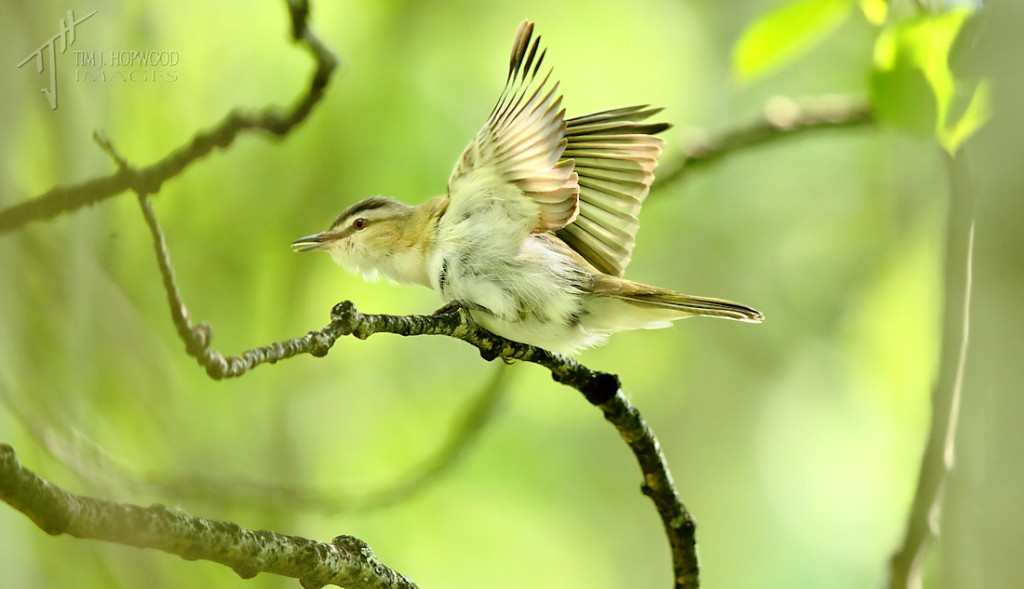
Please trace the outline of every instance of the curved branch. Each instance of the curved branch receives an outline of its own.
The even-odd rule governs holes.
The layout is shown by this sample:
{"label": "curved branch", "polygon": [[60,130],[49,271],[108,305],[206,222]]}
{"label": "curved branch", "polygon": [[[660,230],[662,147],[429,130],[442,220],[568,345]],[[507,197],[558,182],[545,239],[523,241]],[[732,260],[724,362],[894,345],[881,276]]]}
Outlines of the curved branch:
{"label": "curved branch", "polygon": [[165,181],[178,175],[191,164],[210,153],[215,148],[227,148],[243,131],[262,130],[277,136],[284,136],[306,119],[314,107],[321,99],[338,62],[332,52],[317,38],[308,25],[309,8],[306,1],[290,0],[287,3],[291,20],[292,38],[310,51],[316,66],[306,91],[287,112],[276,106],[269,106],[257,112],[232,111],[218,124],[212,128],[198,133],[186,144],[178,148],[154,164],[141,168],[135,168],[122,161],[117,171],[107,176],[71,185],[59,185],[36,197],[0,210],[0,233],[11,231],[31,222],[51,219],[64,212],[69,212],[88,205],[92,205],[130,189],[143,194],[157,193]]}
{"label": "curved branch", "polygon": [[779,139],[791,137],[809,132],[859,126],[874,123],[874,116],[870,106],[862,101],[841,97],[826,97],[797,101],[776,97],[766,104],[761,115],[752,121],[715,136],[708,136],[701,132],[695,132],[688,145],[680,149],[675,155],[665,157],[654,187],[661,188],[681,179],[694,169],[721,159],[727,155]]}
{"label": "curved branch", "polygon": [[0,443],[0,499],[26,515],[38,526],[51,535],[67,534],[80,538],[94,539],[143,548],[151,548],[178,555],[187,560],[209,560],[229,566],[242,578],[250,578],[264,572],[300,579],[303,587],[310,589],[332,584],[353,589],[416,589],[415,583],[381,563],[364,542],[351,536],[338,536],[328,543],[266,531],[249,530],[232,523],[203,519],[157,504],[147,507],[114,502],[70,493],[43,479],[20,464],[12,447]]}

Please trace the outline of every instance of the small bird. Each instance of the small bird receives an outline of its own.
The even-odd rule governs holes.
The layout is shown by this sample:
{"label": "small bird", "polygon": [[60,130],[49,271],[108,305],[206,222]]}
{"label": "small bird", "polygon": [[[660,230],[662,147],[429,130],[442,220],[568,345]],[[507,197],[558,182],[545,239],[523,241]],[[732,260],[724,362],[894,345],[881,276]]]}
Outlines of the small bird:
{"label": "small bird", "polygon": [[669,128],[670,124],[643,122],[662,109],[633,105],[565,120],[557,82],[551,82],[551,70],[540,76],[546,50],[540,50],[540,37],[533,38],[534,23],[525,20],[516,32],[506,84],[484,126],[461,155],[448,181],[447,192],[415,207],[382,196],[369,197],[343,210],[326,231],[294,240],[294,251],[326,251],[342,266],[371,280],[381,275],[398,283],[423,285],[434,290],[445,303],[463,305],[479,325],[500,336],[563,354],[603,343],[609,334],[623,330],[661,328],[682,317],[702,315],[755,323],[763,320],[762,313],[743,305],[719,299],[688,295],[622,278],[632,254],[641,204],[648,194],[664,141],[654,135]]}

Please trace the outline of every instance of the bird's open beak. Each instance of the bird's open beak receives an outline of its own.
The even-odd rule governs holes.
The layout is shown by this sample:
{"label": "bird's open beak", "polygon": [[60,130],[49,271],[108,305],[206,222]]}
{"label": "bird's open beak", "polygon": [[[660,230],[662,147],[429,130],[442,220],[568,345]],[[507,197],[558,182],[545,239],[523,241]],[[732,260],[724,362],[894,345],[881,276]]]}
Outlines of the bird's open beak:
{"label": "bird's open beak", "polygon": [[292,242],[291,245],[293,251],[298,252],[315,251],[323,248],[335,240],[337,237],[325,231],[317,234],[302,237]]}

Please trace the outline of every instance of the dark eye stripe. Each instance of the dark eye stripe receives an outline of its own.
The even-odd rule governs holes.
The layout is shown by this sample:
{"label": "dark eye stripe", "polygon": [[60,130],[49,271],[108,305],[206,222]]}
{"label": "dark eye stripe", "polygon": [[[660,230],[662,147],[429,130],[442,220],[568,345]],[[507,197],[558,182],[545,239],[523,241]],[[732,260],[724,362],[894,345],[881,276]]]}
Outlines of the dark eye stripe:
{"label": "dark eye stripe", "polygon": [[381,208],[392,202],[392,199],[381,197],[370,197],[351,206],[343,211],[335,220],[332,226],[337,226],[354,215],[360,213]]}

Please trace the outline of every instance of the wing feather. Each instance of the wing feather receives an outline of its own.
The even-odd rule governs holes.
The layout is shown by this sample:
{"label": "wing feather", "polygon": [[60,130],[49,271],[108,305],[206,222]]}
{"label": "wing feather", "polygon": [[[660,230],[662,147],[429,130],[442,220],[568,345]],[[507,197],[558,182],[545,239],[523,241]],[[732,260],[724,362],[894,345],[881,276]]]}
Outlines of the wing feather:
{"label": "wing feather", "polygon": [[[533,38],[533,23],[523,21],[517,32],[512,51],[506,85],[484,126],[463,153],[456,165],[448,184],[449,196],[455,201],[459,199],[489,198],[510,193],[500,189],[500,184],[512,183],[535,207],[509,207],[510,210],[531,211],[523,221],[533,231],[553,231],[572,223],[578,213],[579,185],[572,161],[562,159],[567,143],[565,136],[566,124],[557,82],[550,84],[550,72],[542,78],[538,75],[546,53],[540,49],[540,37]],[[497,182],[493,190],[481,190],[481,177],[486,185]]]}
{"label": "wing feather", "polygon": [[574,159],[580,187],[580,212],[575,222],[558,231],[557,235],[599,270],[612,276],[621,276],[630,262],[639,223],[637,217],[643,202],[647,197],[664,141],[653,135],[671,127],[666,123],[643,123],[662,109],[639,105],[595,113],[568,120],[565,133],[567,145],[562,157]]}
{"label": "wing feather", "polygon": [[481,130],[462,154],[449,180],[448,191],[454,207],[480,199],[515,198],[506,209],[522,220],[524,227],[534,232],[551,231],[603,273],[621,277],[630,260],[639,223],[637,216],[651,185],[664,142],[654,135],[670,127],[667,123],[646,122],[662,109],[643,105],[608,110],[566,120],[557,81],[552,81],[550,72],[540,75],[546,52],[533,34],[534,24],[525,20],[519,27],[513,44],[505,86]]}

